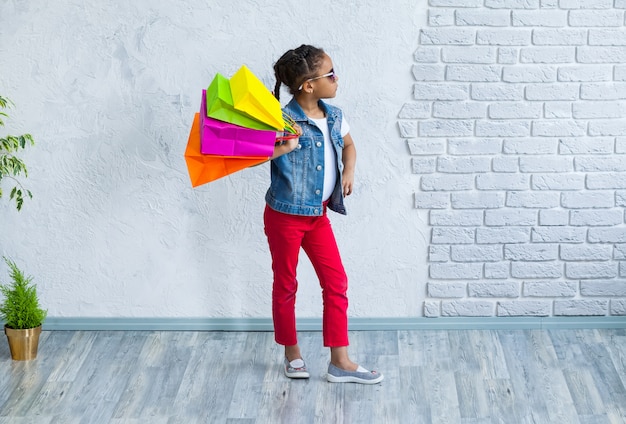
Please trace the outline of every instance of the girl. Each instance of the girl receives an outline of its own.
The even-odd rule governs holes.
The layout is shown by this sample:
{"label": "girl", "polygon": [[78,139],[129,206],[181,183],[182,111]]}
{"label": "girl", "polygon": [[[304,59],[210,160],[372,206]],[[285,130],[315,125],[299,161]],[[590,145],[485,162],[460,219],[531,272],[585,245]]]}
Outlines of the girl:
{"label": "girl", "polygon": [[366,384],[376,384],[383,380],[383,375],[375,371],[370,371],[352,362],[348,355],[347,296],[347,279],[327,213],[327,209],[346,215],[343,198],[351,194],[353,190],[356,150],[341,110],[322,101],[336,96],[338,78],[334,71],[332,60],[322,49],[307,45],[286,52],[274,65],[276,80],[275,95],[278,100],[281,84],[286,84],[293,97],[284,110],[299,126],[301,136],[276,146],[271,163],[271,184],[267,192],[264,216],[265,231],[272,257],[273,274],[272,309],[276,342],[285,346],[284,368],[286,376],[292,378],[308,378],[309,374],[299,348],[296,331],[295,304],[297,288],[296,270],[300,248],[304,250],[311,261],[321,285],[323,301],[323,346],[330,347],[331,357],[326,380],[332,382],[352,382]]}

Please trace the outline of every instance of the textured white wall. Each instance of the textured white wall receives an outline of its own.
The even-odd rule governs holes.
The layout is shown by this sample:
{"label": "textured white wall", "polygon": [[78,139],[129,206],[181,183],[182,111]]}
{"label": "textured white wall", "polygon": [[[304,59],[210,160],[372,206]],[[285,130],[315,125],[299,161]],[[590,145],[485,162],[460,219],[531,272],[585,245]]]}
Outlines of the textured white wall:
{"label": "textured white wall", "polygon": [[[200,93],[217,71],[229,76],[245,62],[269,87],[273,87],[272,64],[285,50],[305,42],[320,45],[332,56],[340,76],[340,92],[334,103],[346,110],[358,150],[356,193],[348,199],[349,217],[332,216],[350,279],[351,316],[370,317],[421,316],[426,277],[427,226],[422,211],[413,209],[412,194],[418,177],[411,174],[406,145],[399,136],[395,123],[402,104],[411,98],[413,54],[426,13],[426,0],[362,1],[234,1],[149,0],[105,2],[3,0],[0,5],[0,93],[16,102],[6,129],[12,133],[32,132],[37,144],[23,155],[31,171],[24,183],[35,194],[19,214],[5,198],[0,203],[0,254],[9,256],[36,279],[44,305],[52,317],[270,317],[271,264],[262,227],[263,196],[269,181],[267,164],[191,190],[183,157],[191,120],[199,105]],[[302,259],[298,310],[299,316],[321,316],[320,290],[308,261]],[[6,281],[6,266],[1,265],[0,280]]]}

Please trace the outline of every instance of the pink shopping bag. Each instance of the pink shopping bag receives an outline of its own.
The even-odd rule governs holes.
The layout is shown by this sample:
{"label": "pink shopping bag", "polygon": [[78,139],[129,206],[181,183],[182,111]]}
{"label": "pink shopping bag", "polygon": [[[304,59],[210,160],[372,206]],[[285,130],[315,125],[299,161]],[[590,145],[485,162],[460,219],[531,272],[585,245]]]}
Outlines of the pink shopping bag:
{"label": "pink shopping bag", "polygon": [[206,91],[203,89],[200,115],[201,125],[201,153],[206,154],[230,156],[247,156],[270,157],[273,153],[275,144],[277,139],[277,132],[272,130],[251,129],[208,117],[206,103]]}

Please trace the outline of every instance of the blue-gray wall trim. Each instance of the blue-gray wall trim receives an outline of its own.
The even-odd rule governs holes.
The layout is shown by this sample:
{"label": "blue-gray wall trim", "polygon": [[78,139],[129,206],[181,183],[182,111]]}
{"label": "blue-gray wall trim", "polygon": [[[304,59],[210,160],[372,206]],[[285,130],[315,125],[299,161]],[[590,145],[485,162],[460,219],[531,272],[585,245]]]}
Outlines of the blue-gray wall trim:
{"label": "blue-gray wall trim", "polygon": [[[523,317],[501,318],[484,317],[436,318],[355,318],[349,319],[349,330],[354,331],[395,330],[429,330],[494,329],[561,329],[584,328],[626,328],[626,317]],[[49,331],[72,330],[84,330],[97,331],[111,330],[134,331],[139,330],[162,331],[273,331],[272,318],[107,318],[49,317],[42,328]],[[298,331],[321,331],[321,318],[300,318],[298,322]]]}

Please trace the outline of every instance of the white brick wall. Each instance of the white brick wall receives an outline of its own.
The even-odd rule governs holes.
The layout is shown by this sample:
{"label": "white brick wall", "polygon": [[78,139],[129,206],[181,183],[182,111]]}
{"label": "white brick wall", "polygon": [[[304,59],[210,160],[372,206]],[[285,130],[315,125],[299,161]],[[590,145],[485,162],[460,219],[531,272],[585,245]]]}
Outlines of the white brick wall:
{"label": "white brick wall", "polygon": [[424,304],[424,316],[551,316],[626,315],[626,232],[624,209],[626,205],[626,82],[626,0],[429,0],[428,26],[421,31],[412,69],[414,78],[413,99],[401,108],[399,125],[401,136],[407,140],[412,160],[412,171],[421,177],[415,189],[414,207],[429,210],[430,239],[428,296]]}

